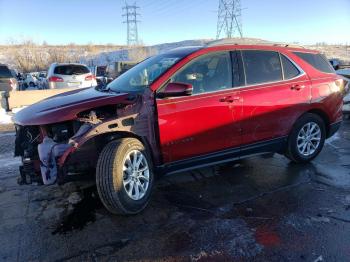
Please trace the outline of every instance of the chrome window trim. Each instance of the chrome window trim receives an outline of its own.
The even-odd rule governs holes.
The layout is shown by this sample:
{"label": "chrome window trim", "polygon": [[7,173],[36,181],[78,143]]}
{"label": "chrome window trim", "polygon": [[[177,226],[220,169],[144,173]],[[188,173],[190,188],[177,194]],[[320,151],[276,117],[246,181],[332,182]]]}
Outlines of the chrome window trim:
{"label": "chrome window trim", "polygon": [[[282,54],[279,52],[278,51],[280,64],[281,65],[282,75],[282,80],[285,80],[285,75],[282,59]],[[299,72],[300,74],[300,71]]]}
{"label": "chrome window trim", "polygon": [[[231,65],[230,67],[233,72],[232,61],[232,59],[231,54],[232,50],[218,50],[220,51],[215,51],[206,53],[195,57],[182,66],[172,74],[172,76],[167,79],[164,83],[160,85],[160,87],[156,90],[155,91],[156,94],[166,85],[170,82],[172,78],[187,66],[199,59],[206,56],[214,54],[226,53],[229,54],[230,62],[231,60]],[[233,89],[231,88],[233,87],[229,87],[222,90],[207,92],[196,94],[192,94],[191,96],[199,95],[209,93],[220,91],[229,90]],[[171,99],[169,98],[155,98],[158,99]],[[233,75],[231,81],[233,85]],[[178,98],[180,97],[175,97]]]}
{"label": "chrome window trim", "polygon": [[[276,83],[281,83],[281,85],[285,85],[293,83],[288,83],[289,81],[294,80],[303,76],[306,73],[299,75],[291,79],[278,81],[261,83],[261,84],[246,85],[234,87],[230,88],[232,89],[227,89],[219,90],[208,92],[198,94],[194,94],[189,96],[173,97],[163,98],[156,98],[156,100],[167,101],[172,100],[176,100],[186,98],[190,98],[194,97],[195,98],[200,95],[203,95],[203,98],[206,98],[206,95],[213,94],[221,92],[228,92],[243,91],[247,88],[256,87],[254,90],[258,89],[269,88],[274,87]],[[303,82],[307,82],[310,80],[303,80]],[[260,86],[262,85],[269,85],[267,86]],[[299,83],[299,82],[300,81],[296,82]],[[187,100],[190,101],[190,100],[191,99]]]}
{"label": "chrome window trim", "polygon": [[[228,91],[232,92],[237,90],[241,91],[241,90],[246,88],[257,87],[256,89],[269,88],[273,86],[278,83],[282,83],[283,85],[288,84],[287,82],[295,80],[307,74],[305,72],[302,68],[286,55],[278,51],[265,50],[255,49],[234,49],[236,50],[222,51],[218,51],[221,52],[232,52],[236,51],[240,53],[242,59],[245,82],[246,84],[246,77],[244,63],[243,56],[241,51],[246,50],[262,51],[266,51],[275,52],[286,57],[299,71],[300,73],[296,76],[292,78],[288,79],[282,79],[282,80],[266,82],[259,83],[248,85],[244,84],[244,85],[228,88],[222,90],[218,90],[207,92],[200,93],[196,94],[193,94],[189,96],[174,97],[162,98],[158,98],[157,96],[156,100],[166,101],[171,100],[176,100],[181,99],[187,97],[195,97],[200,95],[213,94],[221,92],[228,92]],[[168,82],[171,78],[171,77],[165,81],[163,85],[157,90],[159,90],[165,86]],[[185,67],[185,65],[182,67],[173,74],[174,75],[183,68]],[[191,62],[197,58],[202,57],[200,56],[190,61]],[[283,66],[281,62],[282,72],[283,70]],[[262,85],[269,85],[267,86],[260,86]],[[284,78],[284,74],[281,76]],[[203,96],[204,99],[207,96]],[[214,52],[212,53],[216,53],[218,52]]]}

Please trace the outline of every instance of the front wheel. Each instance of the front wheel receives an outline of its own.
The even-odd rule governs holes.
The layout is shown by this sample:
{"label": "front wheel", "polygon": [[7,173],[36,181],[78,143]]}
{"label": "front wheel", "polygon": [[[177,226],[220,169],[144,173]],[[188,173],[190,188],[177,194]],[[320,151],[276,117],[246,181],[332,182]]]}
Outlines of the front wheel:
{"label": "front wheel", "polygon": [[293,128],[289,136],[288,142],[288,146],[286,156],[294,162],[299,163],[305,163],[310,161],[318,155],[322,149],[325,141],[326,135],[325,124],[321,117],[317,115],[311,113],[307,113],[300,118],[296,123]]}
{"label": "front wheel", "polygon": [[97,164],[96,173],[96,182],[99,195],[104,206],[111,212],[115,214],[135,214],[141,211],[145,208],[149,201],[153,185],[154,176],[152,162],[149,154],[144,146],[139,140],[132,138],[124,138],[119,140],[113,141],[107,144],[101,153]]}

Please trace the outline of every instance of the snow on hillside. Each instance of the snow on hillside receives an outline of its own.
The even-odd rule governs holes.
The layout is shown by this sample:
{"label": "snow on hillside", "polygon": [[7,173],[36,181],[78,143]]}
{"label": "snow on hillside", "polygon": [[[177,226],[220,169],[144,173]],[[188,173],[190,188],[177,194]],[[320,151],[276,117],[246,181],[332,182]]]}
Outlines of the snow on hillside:
{"label": "snow on hillside", "polygon": [[206,44],[211,40],[185,40],[185,41],[170,43],[166,43],[152,46],[148,46],[144,47],[143,46],[109,52],[103,52],[97,55],[83,58],[81,62],[86,64],[103,65],[109,64],[113,62],[120,61],[132,61],[133,59],[131,53],[141,52],[141,48],[145,52],[151,55],[159,54],[164,52],[178,47],[193,46],[201,46]]}
{"label": "snow on hillside", "polygon": [[[147,57],[161,53],[178,47],[193,46],[202,46],[207,45],[235,43],[242,44],[264,44],[273,42],[255,38],[234,38],[232,39],[221,39],[217,40],[209,39],[187,40],[178,42],[166,43],[150,46],[142,46],[129,48],[125,46],[115,45],[106,46],[92,45],[84,46],[74,45],[52,46],[31,45],[29,46],[0,46],[0,63],[8,64],[11,67],[21,71],[25,71],[35,70],[32,68],[40,68],[44,71],[52,61],[65,62],[75,62],[79,61],[89,66],[98,65],[107,65],[119,61],[139,61]],[[338,58],[350,64],[350,46],[342,45],[310,45],[305,48],[315,49],[323,53],[329,58]],[[29,68],[23,69],[16,67],[18,59],[15,59],[14,54],[20,53],[25,56],[28,51],[33,58],[40,57],[48,60],[43,62],[41,58],[36,65],[34,60],[29,60]],[[27,56],[22,57],[27,58]]]}

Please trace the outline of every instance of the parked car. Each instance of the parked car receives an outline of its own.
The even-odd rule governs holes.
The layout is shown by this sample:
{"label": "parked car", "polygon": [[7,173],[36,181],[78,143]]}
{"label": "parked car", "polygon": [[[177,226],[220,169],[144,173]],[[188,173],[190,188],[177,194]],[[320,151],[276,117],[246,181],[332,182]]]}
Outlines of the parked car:
{"label": "parked car", "polygon": [[45,71],[41,71],[43,72],[39,72],[37,79],[38,79],[38,88],[41,89],[47,89],[48,87],[47,72]]}
{"label": "parked car", "polygon": [[336,71],[337,74],[345,77],[349,79],[350,79],[350,68],[345,68],[337,70]]}
{"label": "parked car", "polygon": [[77,173],[91,175],[95,178],[98,192],[103,203],[110,212],[117,214],[134,214],[143,210],[149,201],[156,175],[170,174],[271,152],[283,154],[293,162],[304,163],[313,160],[322,150],[325,140],[338,131],[342,121],[342,100],[345,81],[337,75],[324,56],[315,51],[300,48],[260,45],[225,45],[217,46],[179,48],[150,58],[138,64],[117,78],[104,89],[93,88],[71,91],[37,103],[18,112],[14,118],[16,126],[16,156],[22,156],[24,167],[20,167],[22,184],[29,178],[39,180],[45,184],[62,183],[73,178]]}
{"label": "parked car", "polygon": [[48,84],[50,89],[61,88],[70,88],[68,87],[77,88],[83,88],[92,87],[97,85],[95,76],[91,73],[88,67],[82,64],[70,63],[66,63],[62,64],[58,63],[53,63],[49,68],[47,77],[48,79]]}
{"label": "parked car", "polygon": [[108,65],[106,69],[108,77],[114,79],[118,77],[135,66],[138,62],[134,61],[117,61],[119,62],[115,62]]}
{"label": "parked car", "polygon": [[91,66],[89,68],[93,75],[95,75],[96,79],[97,85],[103,87],[112,81],[113,79],[108,76],[107,67],[108,66]]}
{"label": "parked car", "polygon": [[332,66],[335,70],[338,70],[340,66],[340,62],[339,59],[330,59],[329,61]]}
{"label": "parked car", "polygon": [[22,83],[25,89],[28,89],[28,87],[33,88],[38,86],[38,81],[37,77],[34,74],[29,73],[25,74],[25,75],[24,79]]}
{"label": "parked car", "polygon": [[13,91],[18,90],[18,84],[15,74],[14,76],[14,71],[11,71],[8,66],[4,64],[0,64],[0,91]]}

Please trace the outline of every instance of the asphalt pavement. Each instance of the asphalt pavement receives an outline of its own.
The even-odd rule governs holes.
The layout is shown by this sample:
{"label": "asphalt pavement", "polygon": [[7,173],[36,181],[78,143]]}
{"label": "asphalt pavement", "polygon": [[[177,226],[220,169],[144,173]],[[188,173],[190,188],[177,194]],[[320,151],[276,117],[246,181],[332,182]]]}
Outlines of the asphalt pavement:
{"label": "asphalt pavement", "polygon": [[139,215],[124,217],[109,214],[102,205],[92,184],[77,184],[69,183],[62,186],[38,186],[34,185],[22,186],[17,185],[19,158],[13,158],[14,138],[13,126],[0,127],[0,261],[202,261],[349,261],[350,249],[350,121],[346,120],[336,135],[327,141],[321,155],[311,163],[304,165],[293,164],[284,157],[277,154],[256,157],[223,165],[202,169],[162,178],[157,184],[149,206]]}

